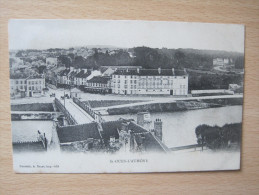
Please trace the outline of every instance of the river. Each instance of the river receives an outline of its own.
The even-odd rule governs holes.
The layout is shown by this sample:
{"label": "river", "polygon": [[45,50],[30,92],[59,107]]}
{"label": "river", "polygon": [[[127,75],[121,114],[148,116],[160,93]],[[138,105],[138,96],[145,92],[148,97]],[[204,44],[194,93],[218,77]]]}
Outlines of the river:
{"label": "river", "polygon": [[46,121],[28,120],[25,120],[21,121],[12,121],[12,136],[13,142],[22,142],[33,141],[37,141],[37,137],[38,135],[37,131],[39,130],[41,133],[41,134],[45,133],[46,139],[47,137],[48,143],[51,139],[52,133],[53,121]]}
{"label": "river", "polygon": [[[225,107],[213,108],[187,111],[173,112],[151,113],[151,120],[153,121],[158,118],[162,120],[163,124],[163,141],[169,148],[174,147],[186,145],[197,144],[196,140],[195,129],[198,126],[202,124],[222,126],[226,124],[242,122],[242,106],[227,106]],[[116,115],[104,116],[105,121],[116,120],[121,117],[127,119],[133,118],[136,122],[137,114],[128,114],[126,115]]]}

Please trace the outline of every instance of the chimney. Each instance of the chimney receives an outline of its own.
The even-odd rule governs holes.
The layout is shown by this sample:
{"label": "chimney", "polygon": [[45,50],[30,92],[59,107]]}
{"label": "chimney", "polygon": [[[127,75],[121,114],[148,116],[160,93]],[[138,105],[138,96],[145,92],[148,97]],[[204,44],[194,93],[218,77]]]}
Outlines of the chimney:
{"label": "chimney", "polygon": [[137,73],[139,74],[140,73],[140,69],[138,67],[137,69]]}
{"label": "chimney", "polygon": [[73,71],[74,69],[74,67],[72,66],[70,66],[70,71]]}
{"label": "chimney", "polygon": [[154,129],[156,137],[158,137],[162,142],[162,123],[161,119],[156,119],[154,122]]}
{"label": "chimney", "polygon": [[161,68],[159,66],[158,71],[158,73],[161,74]]}
{"label": "chimney", "polygon": [[184,69],[184,73],[187,74],[186,69],[185,67]]}
{"label": "chimney", "polygon": [[172,74],[175,75],[175,72],[173,67],[172,70]]}
{"label": "chimney", "polygon": [[87,69],[83,69],[84,73],[87,73]]}

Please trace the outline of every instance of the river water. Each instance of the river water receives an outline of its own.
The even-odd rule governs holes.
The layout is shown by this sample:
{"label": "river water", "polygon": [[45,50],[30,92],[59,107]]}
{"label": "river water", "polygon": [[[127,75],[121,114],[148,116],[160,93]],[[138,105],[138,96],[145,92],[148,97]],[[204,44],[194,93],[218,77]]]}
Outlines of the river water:
{"label": "river water", "polygon": [[[242,106],[228,106],[226,107],[214,108],[195,110],[176,112],[151,113],[151,120],[153,121],[158,118],[162,120],[163,124],[163,141],[169,148],[174,147],[186,145],[197,144],[196,140],[195,129],[198,126],[202,124],[222,126],[226,124],[242,122]],[[116,120],[121,117],[127,119],[133,118],[136,122],[137,116],[136,114],[129,114],[127,115],[118,115],[104,116],[105,121]]]}
{"label": "river water", "polygon": [[28,120],[24,120],[22,121],[12,121],[12,136],[13,142],[22,142],[33,141],[37,141],[38,131],[37,133],[38,129],[41,133],[41,134],[45,133],[45,135],[48,141],[52,140],[51,139],[52,133],[53,121],[46,121]]}

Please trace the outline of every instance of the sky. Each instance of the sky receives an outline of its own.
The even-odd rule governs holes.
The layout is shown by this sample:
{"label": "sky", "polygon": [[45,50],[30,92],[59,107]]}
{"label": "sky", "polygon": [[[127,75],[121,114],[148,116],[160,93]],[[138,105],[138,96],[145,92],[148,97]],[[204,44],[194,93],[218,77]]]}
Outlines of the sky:
{"label": "sky", "polygon": [[220,50],[244,53],[244,25],[229,24],[193,23],[151,21],[125,20],[29,20],[13,19],[9,21],[8,31],[9,30],[9,50],[26,49],[44,49],[55,48],[84,47],[88,45],[107,45],[125,48],[129,48],[141,46],[145,46],[155,48],[190,48],[197,49]]}

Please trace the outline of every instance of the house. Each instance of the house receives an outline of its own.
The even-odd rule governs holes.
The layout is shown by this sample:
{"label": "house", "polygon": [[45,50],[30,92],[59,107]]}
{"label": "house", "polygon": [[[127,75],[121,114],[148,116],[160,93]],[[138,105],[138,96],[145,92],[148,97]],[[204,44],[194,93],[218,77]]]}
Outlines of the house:
{"label": "house", "polygon": [[63,70],[59,72],[58,71],[57,78],[57,87],[65,87],[69,86],[70,81],[69,80],[68,75],[70,71],[70,70],[71,69],[67,68]]}
{"label": "house", "polygon": [[154,95],[188,95],[188,75],[185,70],[164,69],[159,68],[157,69],[148,69],[126,70],[117,70],[112,76],[112,93],[119,94],[125,94],[123,95],[131,94]]}
{"label": "house", "polygon": [[70,90],[70,97],[73,98],[73,97],[77,98],[81,98],[81,91],[79,89],[75,88],[74,88]]}
{"label": "house", "polygon": [[40,75],[35,73],[36,74],[29,75],[29,76],[25,74],[11,74],[10,77],[10,91],[11,97],[17,97],[17,95],[21,97],[30,96],[28,97],[40,96],[44,94],[45,83],[45,79],[44,75]]}
{"label": "house", "polygon": [[86,83],[88,79],[88,78],[91,74],[91,71],[86,70],[88,69],[84,69],[80,70],[82,69],[77,69],[77,74],[74,75],[74,83],[77,87],[78,86],[86,85]]}
{"label": "house", "polygon": [[30,76],[26,79],[27,83],[27,96],[31,97],[36,96],[40,96],[44,94],[44,90],[43,90],[45,87],[45,80],[44,75],[39,75],[35,74]]}
{"label": "house", "polygon": [[112,92],[111,85],[111,77],[107,76],[96,76],[91,79],[87,81],[85,88],[84,86],[84,91],[88,92],[101,93],[110,93]]}

